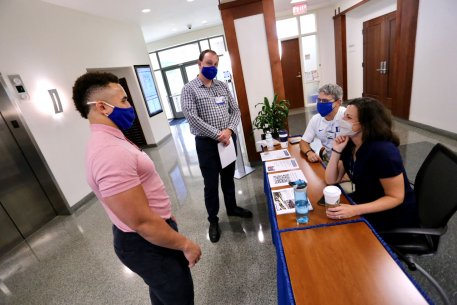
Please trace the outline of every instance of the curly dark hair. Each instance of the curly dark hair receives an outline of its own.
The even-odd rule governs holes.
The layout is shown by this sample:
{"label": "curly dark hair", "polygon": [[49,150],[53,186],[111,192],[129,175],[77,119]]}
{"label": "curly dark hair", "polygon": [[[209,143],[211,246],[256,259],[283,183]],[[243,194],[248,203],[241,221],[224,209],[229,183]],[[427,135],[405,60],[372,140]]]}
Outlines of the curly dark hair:
{"label": "curly dark hair", "polygon": [[75,82],[73,89],[73,99],[76,109],[80,113],[83,118],[87,118],[89,111],[89,107],[87,104],[88,100],[93,92],[101,88],[107,87],[111,83],[119,83],[118,77],[111,73],[103,72],[89,72],[79,77]]}
{"label": "curly dark hair", "polygon": [[392,118],[388,109],[380,102],[374,98],[362,97],[363,98],[358,98],[348,101],[348,105],[354,105],[358,111],[358,120],[362,127],[362,140],[364,141],[385,140],[393,142],[397,147],[399,144],[399,138],[392,130]]}

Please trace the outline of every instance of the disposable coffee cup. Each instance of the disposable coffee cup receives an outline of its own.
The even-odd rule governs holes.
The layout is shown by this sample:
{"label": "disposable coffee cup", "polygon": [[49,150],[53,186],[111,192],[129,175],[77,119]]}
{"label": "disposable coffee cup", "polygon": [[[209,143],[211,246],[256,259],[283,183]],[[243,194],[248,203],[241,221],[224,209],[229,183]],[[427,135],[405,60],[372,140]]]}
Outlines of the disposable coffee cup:
{"label": "disposable coffee cup", "polygon": [[280,143],[282,148],[287,148],[288,146],[288,131],[286,130],[280,130],[278,131]]}
{"label": "disposable coffee cup", "polygon": [[325,200],[325,204],[326,208],[337,207],[340,203],[341,190],[338,187],[334,186],[326,186],[323,191]]}

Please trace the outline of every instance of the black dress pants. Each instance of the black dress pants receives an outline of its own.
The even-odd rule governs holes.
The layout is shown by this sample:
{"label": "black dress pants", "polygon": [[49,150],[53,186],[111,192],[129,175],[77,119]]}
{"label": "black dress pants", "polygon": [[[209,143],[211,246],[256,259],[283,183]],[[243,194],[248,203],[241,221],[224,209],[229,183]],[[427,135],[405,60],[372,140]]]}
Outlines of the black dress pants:
{"label": "black dress pants", "polygon": [[[219,175],[221,179],[221,186],[223,193],[225,206],[227,211],[233,210],[236,206],[234,177],[235,167],[235,162],[222,169],[216,140],[206,137],[196,136],[196,148],[200,167],[204,181],[204,192],[205,204],[208,214],[208,222],[216,222],[220,219],[218,218],[219,206],[219,198],[218,194],[219,190]],[[236,135],[232,133],[232,139],[233,140],[236,148]]]}
{"label": "black dress pants", "polygon": [[[127,233],[120,230],[113,225],[114,248],[116,254],[123,264],[142,278],[149,287],[149,291],[151,303],[155,305],[194,305],[194,299],[193,282],[187,260],[182,251],[175,250],[162,247],[152,244],[136,233]],[[177,231],[176,223],[170,219],[166,221],[171,227]]]}

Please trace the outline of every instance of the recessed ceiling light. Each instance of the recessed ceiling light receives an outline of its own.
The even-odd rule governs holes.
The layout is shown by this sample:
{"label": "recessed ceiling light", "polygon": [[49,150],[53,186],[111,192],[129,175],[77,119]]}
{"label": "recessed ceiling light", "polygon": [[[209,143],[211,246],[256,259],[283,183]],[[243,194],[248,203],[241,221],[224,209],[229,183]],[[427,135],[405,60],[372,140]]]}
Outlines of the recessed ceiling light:
{"label": "recessed ceiling light", "polygon": [[144,9],[143,8],[142,13],[147,13],[151,12],[151,9]]}
{"label": "recessed ceiling light", "polygon": [[289,3],[293,4],[302,2],[306,2],[306,0],[291,0],[291,2]]}
{"label": "recessed ceiling light", "polygon": [[205,24],[209,21],[205,20],[204,20],[200,23]]}
{"label": "recessed ceiling light", "polygon": [[195,0],[187,0],[187,2],[193,2]]}

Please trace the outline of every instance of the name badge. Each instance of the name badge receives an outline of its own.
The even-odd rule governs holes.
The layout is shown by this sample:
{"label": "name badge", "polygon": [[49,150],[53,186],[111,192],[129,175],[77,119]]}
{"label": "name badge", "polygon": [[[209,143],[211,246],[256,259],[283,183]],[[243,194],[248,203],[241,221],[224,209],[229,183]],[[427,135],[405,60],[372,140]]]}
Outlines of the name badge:
{"label": "name badge", "polygon": [[221,105],[225,104],[224,97],[222,96],[217,96],[219,97],[215,97],[215,102],[217,105]]}

